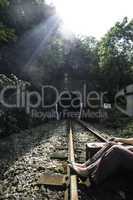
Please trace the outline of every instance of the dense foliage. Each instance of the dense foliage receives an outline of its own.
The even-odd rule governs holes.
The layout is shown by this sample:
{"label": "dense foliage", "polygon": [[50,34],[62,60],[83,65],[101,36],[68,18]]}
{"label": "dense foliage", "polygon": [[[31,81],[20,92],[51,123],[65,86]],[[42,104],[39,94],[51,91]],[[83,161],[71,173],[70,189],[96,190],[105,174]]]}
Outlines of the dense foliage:
{"label": "dense foliage", "polygon": [[[113,95],[120,89],[126,86],[131,83],[132,83],[133,79],[133,20],[129,21],[125,17],[124,19],[121,23],[117,22],[114,27],[111,28],[109,32],[105,35],[103,39],[100,41],[98,50],[99,64],[103,77],[103,82],[102,86]],[[111,84],[107,83],[111,82]]]}
{"label": "dense foliage", "polygon": [[[108,97],[107,101],[113,103],[114,96],[118,90],[133,82],[133,20],[130,21],[125,17],[122,22],[117,22],[105,35],[99,42],[93,36],[75,36],[71,34],[67,34],[61,31],[61,22],[57,15],[56,17],[55,9],[51,6],[46,4],[44,0],[0,0],[0,73],[5,74],[0,76],[0,88],[7,84],[16,84],[14,79],[9,76],[13,73],[22,80],[31,82],[33,86],[37,89],[43,84],[52,84],[61,89],[63,88],[64,74],[67,73],[71,82],[70,88],[80,89],[84,82],[88,85],[88,90],[107,91],[108,93]],[[12,125],[15,124],[11,122]]]}
{"label": "dense foliage", "polygon": [[[99,42],[94,38],[89,36],[83,37],[76,37],[73,35],[65,36],[65,34],[60,31],[60,21],[55,14],[54,8],[45,4],[45,1],[41,0],[19,0],[0,0],[0,45],[1,43],[0,52],[0,64],[1,72],[6,73],[14,73],[24,79],[28,79],[34,82],[38,81],[38,86],[46,82],[51,82],[58,86],[64,73],[68,73],[72,80],[84,80],[88,84],[90,88],[105,90],[109,92],[110,96],[110,100],[112,100],[112,96],[121,88],[132,82],[133,76],[133,58],[132,54],[133,50],[133,20],[129,21],[125,17],[122,22],[117,22]],[[111,85],[107,83],[111,81]],[[55,25],[57,21],[57,27]]]}
{"label": "dense foliage", "polygon": [[7,17],[2,15],[5,14],[7,9],[8,9],[9,5],[9,1],[7,0],[0,0],[0,44],[8,42],[10,40],[14,39],[15,37],[15,30],[11,28],[7,27],[6,22],[7,19],[5,18]]}

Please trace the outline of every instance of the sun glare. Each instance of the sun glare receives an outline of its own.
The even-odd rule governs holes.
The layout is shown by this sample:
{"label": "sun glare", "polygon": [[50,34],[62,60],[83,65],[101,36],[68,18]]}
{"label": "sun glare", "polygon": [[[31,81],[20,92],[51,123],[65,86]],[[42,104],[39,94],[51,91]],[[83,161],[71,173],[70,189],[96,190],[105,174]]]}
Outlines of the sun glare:
{"label": "sun glare", "polygon": [[55,7],[58,15],[59,15],[63,22],[65,29],[66,30],[70,31],[75,34],[91,35],[96,37],[99,38],[103,36],[117,21],[120,21],[126,16],[131,19],[133,17],[132,10],[133,3],[132,0],[122,0],[124,1],[118,0],[109,0],[111,1],[103,0],[45,0],[48,2],[52,3]]}
{"label": "sun glare", "polygon": [[86,21],[82,19],[90,20],[88,18],[88,1],[80,0],[76,1],[78,0],[55,0],[54,2],[56,9],[57,13],[61,18],[64,24],[65,29],[72,32],[76,34],[82,33],[86,34],[88,28],[86,28]]}

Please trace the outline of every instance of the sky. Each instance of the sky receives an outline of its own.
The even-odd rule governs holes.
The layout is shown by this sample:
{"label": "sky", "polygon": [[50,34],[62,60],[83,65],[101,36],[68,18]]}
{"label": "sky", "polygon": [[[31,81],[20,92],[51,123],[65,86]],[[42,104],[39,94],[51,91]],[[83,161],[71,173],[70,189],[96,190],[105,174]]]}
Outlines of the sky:
{"label": "sky", "polygon": [[122,21],[122,20],[126,15],[129,19],[133,19],[133,0],[45,0],[45,2],[49,4],[53,4],[56,8],[57,13],[60,17],[62,20],[64,25],[63,26],[64,30],[69,31],[75,34],[90,35],[95,37],[99,39],[118,21]]}

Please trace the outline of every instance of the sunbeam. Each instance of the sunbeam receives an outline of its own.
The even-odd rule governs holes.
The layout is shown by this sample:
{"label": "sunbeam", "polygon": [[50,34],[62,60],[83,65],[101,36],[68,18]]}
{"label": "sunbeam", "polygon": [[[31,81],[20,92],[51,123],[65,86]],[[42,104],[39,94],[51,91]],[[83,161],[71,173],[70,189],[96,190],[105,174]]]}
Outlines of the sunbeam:
{"label": "sunbeam", "polygon": [[92,0],[94,1],[86,0],[47,0],[45,1],[49,4],[53,4],[56,8],[57,13],[60,17],[62,20],[64,24],[65,30],[73,32],[75,34],[92,35],[98,38],[99,39],[109,30],[111,26],[113,26],[116,21],[121,21],[126,15],[128,18],[132,18],[132,4],[133,6],[132,0],[123,0],[125,1],[117,0],[118,1],[114,0],[109,1],[105,0]]}

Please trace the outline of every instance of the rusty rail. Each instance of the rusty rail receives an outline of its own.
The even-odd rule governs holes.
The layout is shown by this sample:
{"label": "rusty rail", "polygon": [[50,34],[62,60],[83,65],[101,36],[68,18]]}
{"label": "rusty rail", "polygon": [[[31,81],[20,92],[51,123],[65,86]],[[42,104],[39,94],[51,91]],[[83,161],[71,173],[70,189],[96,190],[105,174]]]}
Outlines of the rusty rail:
{"label": "rusty rail", "polygon": [[[69,171],[67,172],[70,178],[70,200],[78,200],[78,196],[77,181],[77,176],[75,175],[71,175],[70,171],[69,167],[67,170]],[[69,158],[68,156],[69,161],[74,162],[75,162],[74,151],[73,135],[72,130],[72,123],[70,120],[69,127],[69,141],[68,146]],[[64,200],[68,200],[69,198],[69,193],[68,189],[65,191]]]}
{"label": "rusty rail", "polygon": [[[78,196],[77,183],[77,176],[75,175],[71,175],[70,178],[70,199],[73,200],[78,200]],[[72,130],[72,124],[70,121],[70,125],[69,140],[69,160],[73,162],[75,162],[74,151],[73,135]]]}
{"label": "rusty rail", "polygon": [[[69,189],[68,187],[66,190],[64,196],[64,200],[78,200],[78,193],[77,180],[77,176],[75,175],[71,175],[69,167],[67,169],[67,174],[69,177],[70,181],[70,191]],[[69,161],[74,162],[75,162],[74,150],[73,135],[72,127],[72,123],[70,120],[69,125],[69,133],[68,150],[69,155],[68,157]],[[79,124],[83,126],[86,130],[91,132],[93,134],[99,139],[100,139],[100,141],[104,142],[108,142],[108,140],[101,136],[100,132],[97,130],[89,126],[88,124],[81,120],[76,120]],[[70,192],[70,196],[69,194],[69,190]]]}
{"label": "rusty rail", "polygon": [[94,135],[101,141],[103,142],[107,142],[108,144],[108,140],[102,136],[101,137],[101,133],[97,130],[96,129],[89,126],[88,124],[81,120],[76,120],[79,124],[83,126],[87,131],[89,131]]}

